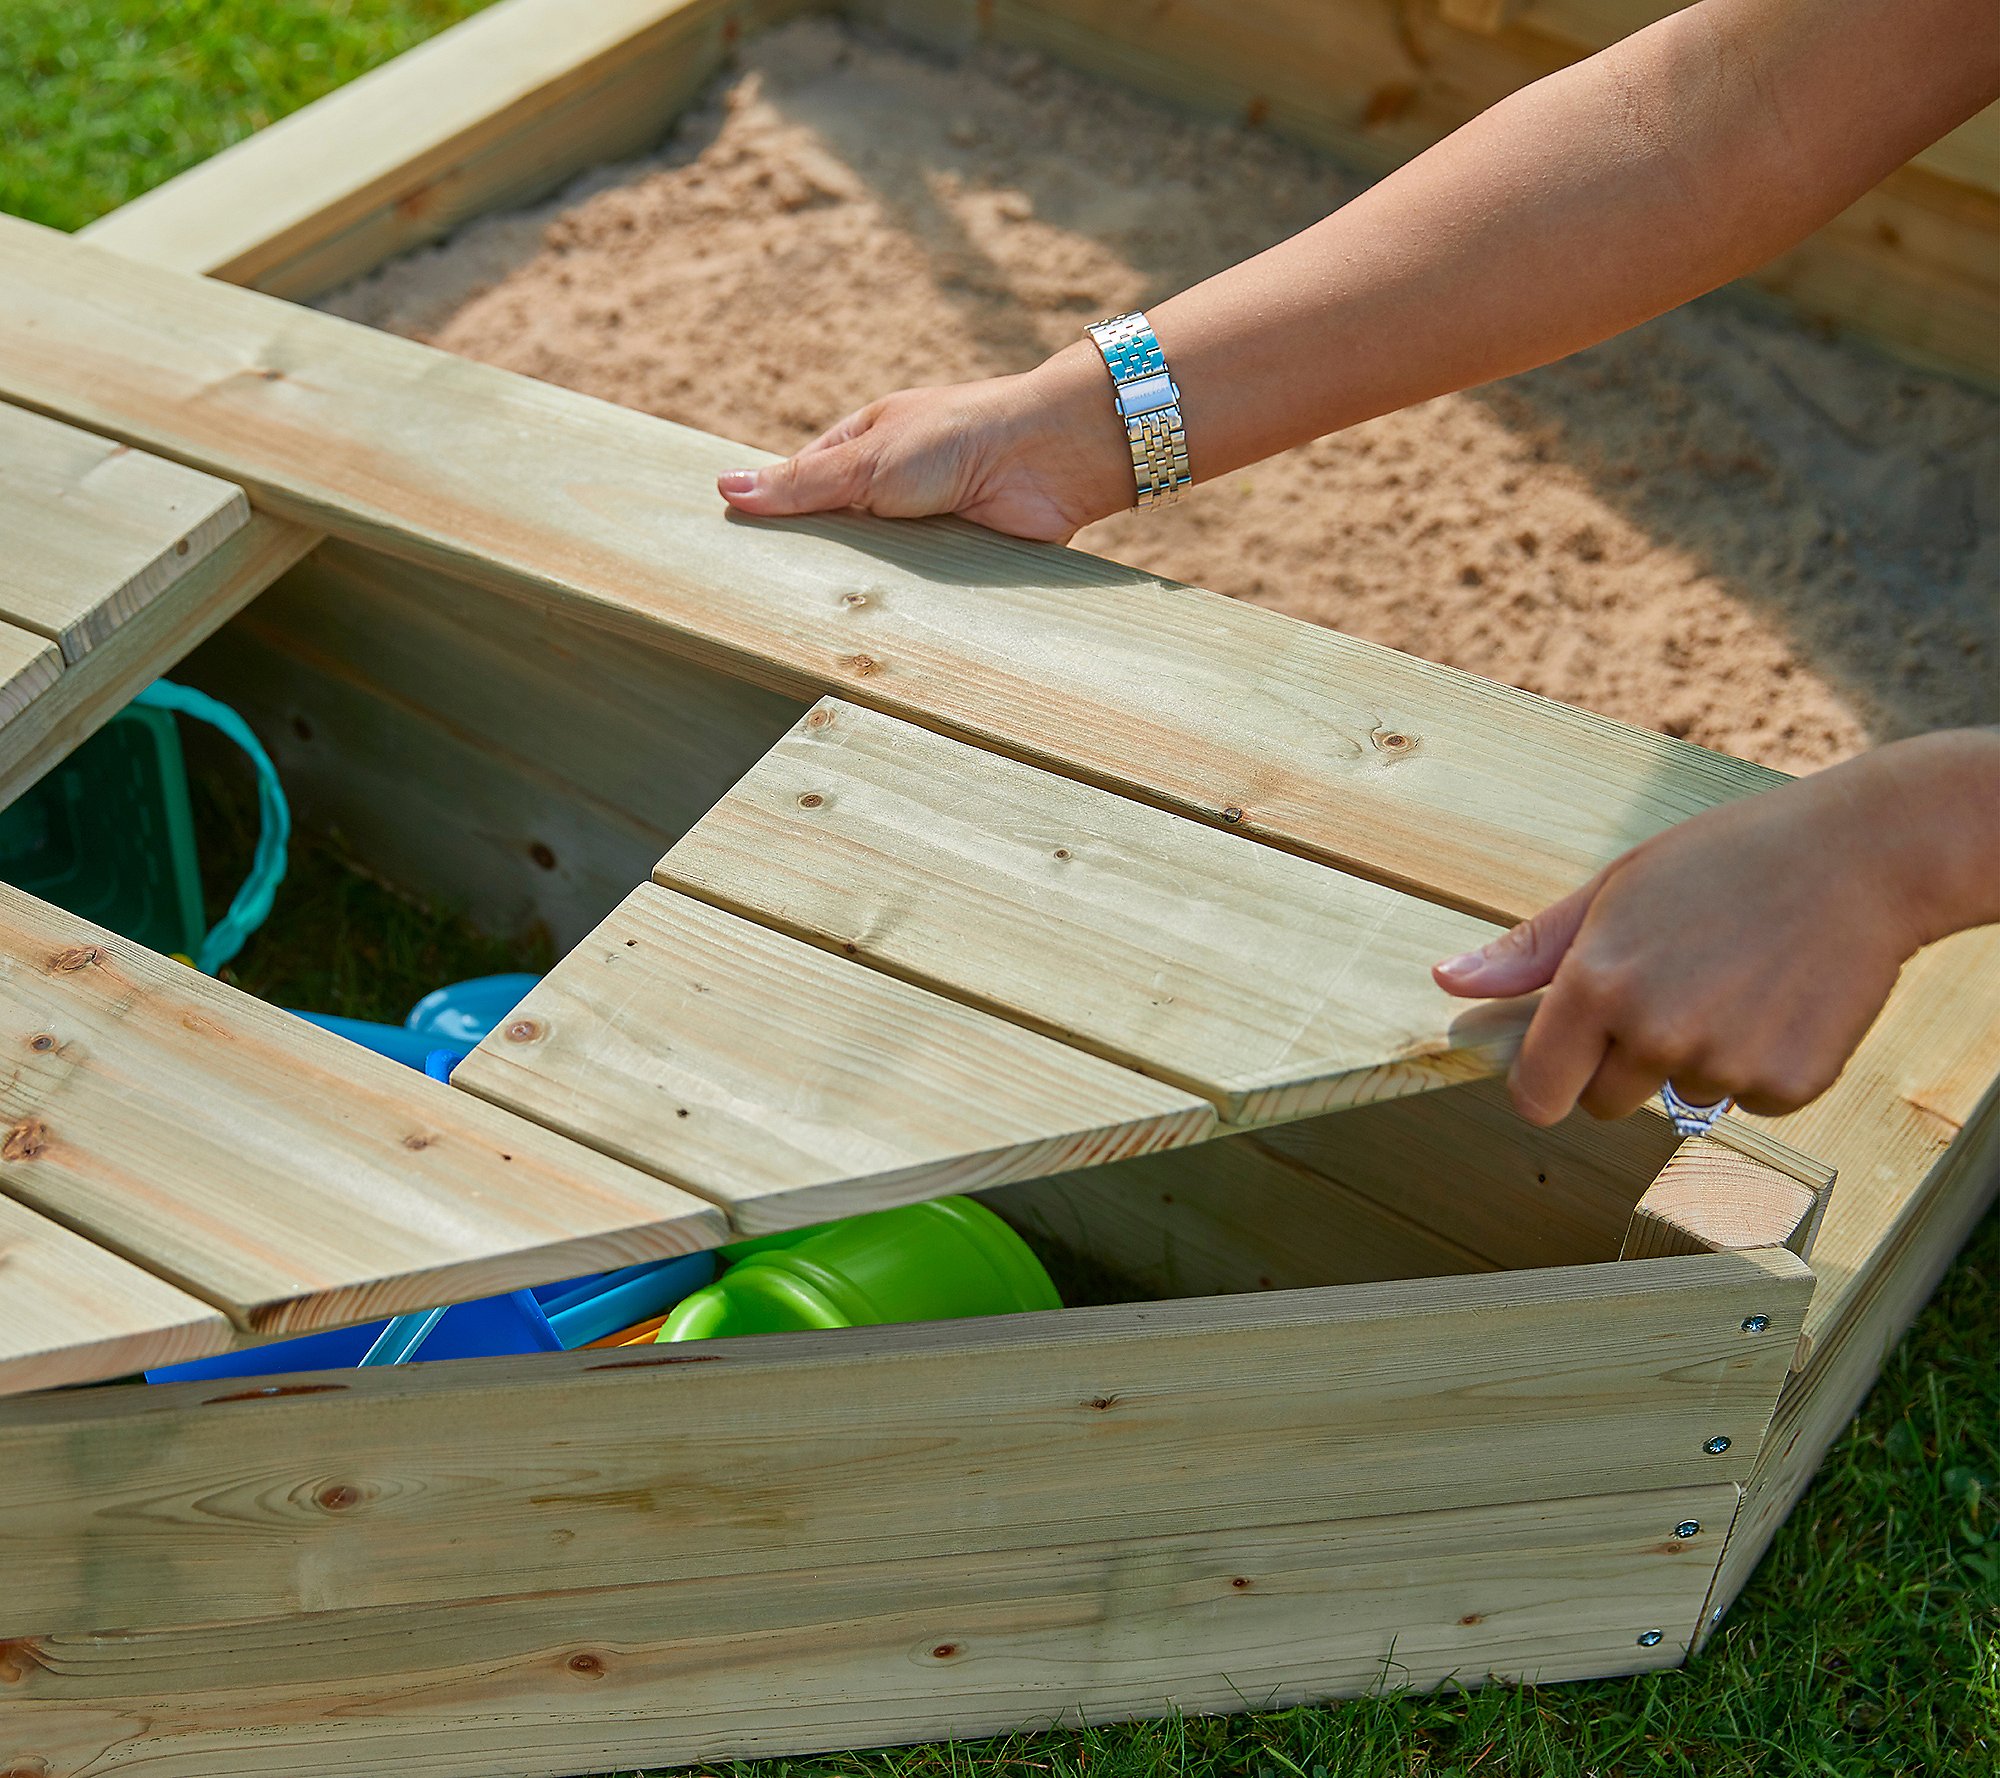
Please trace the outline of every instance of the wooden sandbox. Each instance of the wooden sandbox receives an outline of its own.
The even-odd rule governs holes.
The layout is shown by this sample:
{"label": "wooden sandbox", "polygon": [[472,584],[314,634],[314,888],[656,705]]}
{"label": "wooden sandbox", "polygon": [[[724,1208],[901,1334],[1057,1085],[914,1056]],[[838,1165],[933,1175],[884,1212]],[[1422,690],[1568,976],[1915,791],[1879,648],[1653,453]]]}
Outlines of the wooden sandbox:
{"label": "wooden sandbox", "polygon": [[[1337,1696],[1380,1685],[1617,1674],[1678,1663],[1717,1623],[2000,1179],[2000,928],[1922,954],[1838,1086],[1801,1114],[1680,1145],[1659,1116],[1532,1130],[1495,1082],[1525,1009],[1453,1007],[1423,977],[1431,957],[1542,904],[1648,833],[1776,775],[1128,569],[947,524],[727,519],[711,490],[740,447],[293,306],[403,248],[657,138],[743,32],[805,7],[700,0],[510,0],[96,225],[85,242],[0,220],[0,512],[16,567],[60,560],[67,604],[0,599],[0,791],[11,797],[169,666],[244,709],[302,804],[391,880],[459,898],[496,926],[545,920],[569,955],[444,1087],[12,891],[1,891],[0,1038],[12,1056],[0,1170],[0,1773],[551,1775]],[[162,1362],[964,1189],[1163,1300],[962,1322],[164,1388],[62,1388]],[[1388,159],[1646,11],[1574,0],[1511,8],[997,2],[851,8],[936,37],[984,33]],[[1793,294],[1979,371],[1999,292],[1984,117],[1789,261]]]}

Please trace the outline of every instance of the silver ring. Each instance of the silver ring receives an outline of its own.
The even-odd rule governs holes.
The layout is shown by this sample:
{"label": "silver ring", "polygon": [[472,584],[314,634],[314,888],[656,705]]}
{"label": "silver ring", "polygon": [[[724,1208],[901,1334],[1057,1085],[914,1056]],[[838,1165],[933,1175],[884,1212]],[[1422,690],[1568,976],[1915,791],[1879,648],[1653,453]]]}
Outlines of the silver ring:
{"label": "silver ring", "polygon": [[1735,1100],[1727,1096],[1715,1104],[1704,1106],[1691,1104],[1678,1093],[1671,1081],[1661,1083],[1659,1095],[1672,1127],[1683,1139],[1708,1135],[1722,1116],[1733,1108]]}

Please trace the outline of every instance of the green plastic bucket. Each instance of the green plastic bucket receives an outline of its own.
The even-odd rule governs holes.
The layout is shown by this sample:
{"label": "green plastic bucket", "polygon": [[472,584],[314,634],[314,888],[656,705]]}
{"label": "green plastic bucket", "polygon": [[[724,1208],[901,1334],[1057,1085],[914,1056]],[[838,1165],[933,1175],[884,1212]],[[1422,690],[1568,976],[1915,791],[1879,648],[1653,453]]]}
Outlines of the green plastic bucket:
{"label": "green plastic bucket", "polygon": [[656,1337],[660,1343],[729,1336],[982,1316],[1061,1308],[1060,1298],[1039,1260],[1015,1232],[987,1208],[963,1197],[950,1197],[851,1218],[814,1230],[785,1245],[758,1243],[716,1282],[692,1294],[670,1312]]}

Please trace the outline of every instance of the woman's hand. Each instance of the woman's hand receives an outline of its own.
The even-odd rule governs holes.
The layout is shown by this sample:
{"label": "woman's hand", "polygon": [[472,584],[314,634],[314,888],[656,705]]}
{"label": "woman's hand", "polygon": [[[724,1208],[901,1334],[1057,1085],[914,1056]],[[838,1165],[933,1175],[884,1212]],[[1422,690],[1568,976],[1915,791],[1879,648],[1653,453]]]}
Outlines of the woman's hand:
{"label": "woman's hand", "polygon": [[1670,1078],[1685,1100],[1704,1105],[1732,1095],[1750,1113],[1776,1116],[1800,1108],[1832,1084],[1885,1002],[1903,964],[1920,946],[1961,927],[2000,917],[2000,733],[1967,730],[1901,742],[1758,796],[1715,808],[1641,844],[1575,892],[1476,952],[1437,965],[1435,979],[1452,994],[1501,997],[1548,987],[1509,1077],[1516,1108],[1534,1124],[1554,1124],[1578,1104],[1600,1119],[1628,1115]]}
{"label": "woman's hand", "polygon": [[849,507],[897,518],[953,513],[1013,536],[1064,543],[1082,526],[1132,503],[1134,487],[1129,450],[1113,410],[1111,382],[1089,345],[1058,354],[1033,372],[968,384],[907,390],[876,401],[840,422],[789,459],[755,470],[730,471],[718,478],[719,491],[733,508],[760,516],[795,515]]}

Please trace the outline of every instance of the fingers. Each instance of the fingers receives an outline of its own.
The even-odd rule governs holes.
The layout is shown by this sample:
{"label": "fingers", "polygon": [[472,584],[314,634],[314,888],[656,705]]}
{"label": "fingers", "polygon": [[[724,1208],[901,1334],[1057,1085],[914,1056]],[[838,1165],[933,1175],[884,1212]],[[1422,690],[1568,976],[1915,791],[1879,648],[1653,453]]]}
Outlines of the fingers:
{"label": "fingers", "polygon": [[1576,992],[1565,992],[1567,984],[1559,982],[1545,997],[1530,1025],[1508,1076],[1509,1091],[1518,1112],[1530,1123],[1545,1126],[1556,1124],[1570,1112],[1604,1061],[1612,1040],[1603,1020]]}
{"label": "fingers", "polygon": [[1499,997],[1520,995],[1548,985],[1570,947],[1603,881],[1601,876],[1475,951],[1448,959],[1434,966],[1433,977],[1447,993],[1468,997]]}
{"label": "fingers", "polygon": [[872,457],[858,440],[850,439],[822,448],[810,448],[796,456],[755,470],[731,470],[718,477],[718,490],[733,509],[760,516],[785,516],[835,510],[865,503],[873,477]]}

